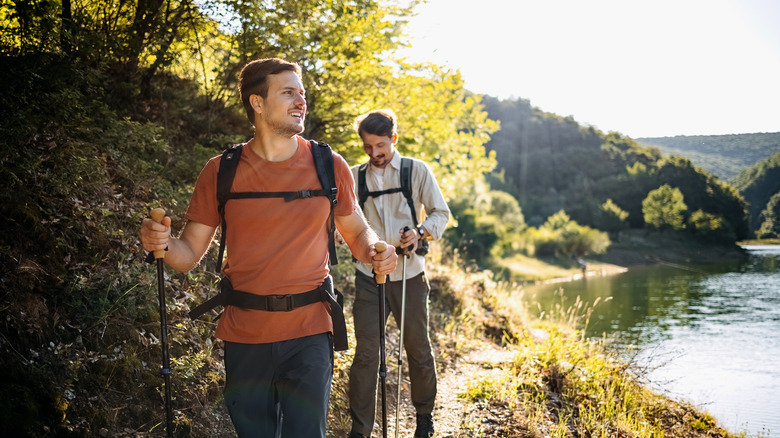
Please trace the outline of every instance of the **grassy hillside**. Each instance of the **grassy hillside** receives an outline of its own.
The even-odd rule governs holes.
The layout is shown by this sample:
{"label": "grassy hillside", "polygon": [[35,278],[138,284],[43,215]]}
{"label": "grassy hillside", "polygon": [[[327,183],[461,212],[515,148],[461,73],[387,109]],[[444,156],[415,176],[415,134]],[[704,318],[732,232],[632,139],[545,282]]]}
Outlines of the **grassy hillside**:
{"label": "grassy hillside", "polygon": [[645,147],[657,147],[665,153],[683,156],[689,159],[697,166],[709,171],[725,182],[730,180],[742,171],[780,150],[780,132],[770,133],[684,136],[641,138],[634,139]]}

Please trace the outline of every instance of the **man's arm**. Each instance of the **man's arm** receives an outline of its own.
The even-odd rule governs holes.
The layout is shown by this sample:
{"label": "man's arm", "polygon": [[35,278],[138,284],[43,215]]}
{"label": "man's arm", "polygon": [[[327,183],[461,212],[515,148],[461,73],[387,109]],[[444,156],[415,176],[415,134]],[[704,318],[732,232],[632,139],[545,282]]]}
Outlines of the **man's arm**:
{"label": "man's arm", "polygon": [[378,253],[373,245],[378,241],[378,237],[374,231],[368,225],[359,208],[356,208],[350,215],[344,216],[335,216],[335,222],[339,232],[342,236],[357,260],[364,263],[368,263],[372,264],[375,274],[381,274],[388,275],[394,271],[397,263],[397,257],[395,248],[390,244],[384,252]]}
{"label": "man's arm", "polygon": [[188,221],[178,238],[171,238],[171,218],[167,216],[159,223],[148,218],[143,220],[140,235],[143,247],[146,251],[150,252],[167,248],[164,260],[167,265],[179,272],[187,272],[196,266],[205,254],[216,232],[216,228],[195,222]]}
{"label": "man's arm", "polygon": [[421,202],[424,206],[426,217],[421,226],[425,231],[426,238],[430,240],[436,240],[440,239],[449,221],[450,215],[450,211],[435,177],[429,165],[423,162],[425,171],[420,173],[421,179],[419,183],[420,190],[416,193],[419,193]]}

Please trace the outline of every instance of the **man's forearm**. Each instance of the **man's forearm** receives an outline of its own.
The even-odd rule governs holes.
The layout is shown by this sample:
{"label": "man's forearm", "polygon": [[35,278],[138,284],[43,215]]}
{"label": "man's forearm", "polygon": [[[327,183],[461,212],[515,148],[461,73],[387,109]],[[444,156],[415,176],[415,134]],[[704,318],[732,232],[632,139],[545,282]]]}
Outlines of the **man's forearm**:
{"label": "man's forearm", "polygon": [[352,243],[347,242],[353,254],[358,261],[365,263],[371,263],[371,258],[369,255],[373,244],[379,240],[377,235],[371,227],[366,226],[357,236]]}
{"label": "man's forearm", "polygon": [[187,243],[177,238],[171,238],[169,242],[164,261],[166,265],[179,272],[184,273],[189,271],[198,265],[203,255],[196,255]]}

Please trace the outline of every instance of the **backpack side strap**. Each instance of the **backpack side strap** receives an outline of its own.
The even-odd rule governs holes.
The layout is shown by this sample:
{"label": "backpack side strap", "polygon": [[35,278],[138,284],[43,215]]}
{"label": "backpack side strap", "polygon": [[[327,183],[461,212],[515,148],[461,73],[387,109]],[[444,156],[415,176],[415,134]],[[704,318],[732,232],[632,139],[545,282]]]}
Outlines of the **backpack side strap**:
{"label": "backpack side strap", "polygon": [[329,231],[328,229],[329,249],[329,256],[330,264],[334,265],[338,264],[338,260],[336,252],[334,233],[335,233],[335,224],[334,209],[338,203],[337,198],[338,190],[335,179],[335,170],[332,149],[328,144],[310,140],[312,147],[312,153],[318,177],[324,191],[330,202]]}
{"label": "backpack side strap", "polygon": [[400,177],[401,181],[401,189],[406,199],[412,214],[412,225],[417,228],[419,218],[416,211],[412,195],[412,186],[411,182],[413,169],[413,160],[409,158],[403,157],[401,161]]}

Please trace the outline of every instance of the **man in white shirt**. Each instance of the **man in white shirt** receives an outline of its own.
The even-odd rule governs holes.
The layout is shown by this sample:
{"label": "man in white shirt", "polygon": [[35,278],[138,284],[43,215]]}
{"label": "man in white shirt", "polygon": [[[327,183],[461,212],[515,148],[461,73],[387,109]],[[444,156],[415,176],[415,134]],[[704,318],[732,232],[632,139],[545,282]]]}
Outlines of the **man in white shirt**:
{"label": "man in white shirt", "polygon": [[[361,182],[365,183],[363,197],[358,194],[365,217],[380,239],[407,250],[406,269],[406,302],[403,346],[406,350],[411,386],[411,398],[416,411],[417,425],[415,437],[432,437],[434,432],[432,417],[436,394],[436,369],[428,332],[428,297],[430,289],[424,271],[425,264],[423,240],[435,240],[440,238],[449,220],[450,212],[430,167],[421,160],[401,156],[394,146],[398,138],[394,113],[389,110],[376,110],[360,116],[355,123],[365,151],[370,158],[369,162],[351,168],[356,184],[356,191],[360,192]],[[356,350],[351,369],[349,394],[352,423],[350,438],[369,437],[374,423],[377,387],[377,371],[379,366],[380,320],[378,292],[370,264],[358,263],[355,282],[356,293],[353,311],[356,340]],[[401,321],[402,285],[402,262],[389,276],[386,285],[386,302],[396,321]],[[402,158],[411,162],[411,194],[413,208],[401,189]]]}

